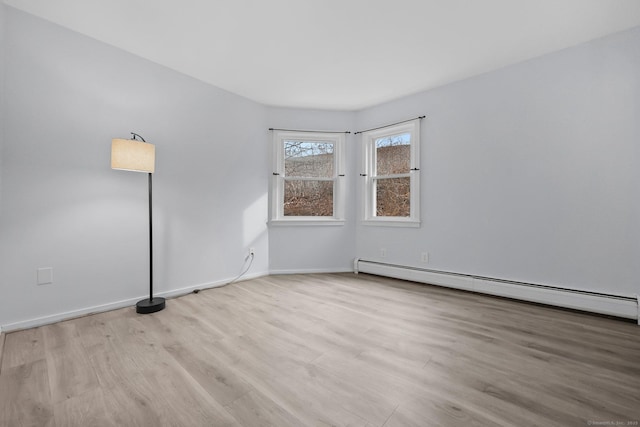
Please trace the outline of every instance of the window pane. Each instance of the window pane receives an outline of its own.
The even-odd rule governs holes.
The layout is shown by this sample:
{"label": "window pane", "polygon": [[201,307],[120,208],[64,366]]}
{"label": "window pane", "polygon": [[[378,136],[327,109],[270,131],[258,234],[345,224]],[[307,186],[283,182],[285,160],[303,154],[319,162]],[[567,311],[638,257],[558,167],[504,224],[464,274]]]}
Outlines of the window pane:
{"label": "window pane", "polygon": [[376,203],[376,216],[403,217],[410,217],[410,177],[401,177],[403,178],[375,179]]}
{"label": "window pane", "polygon": [[402,134],[381,138],[375,140],[376,154],[376,175],[387,175],[404,173],[408,173],[410,169],[410,155],[411,133]]}
{"label": "window pane", "polygon": [[284,216],[333,216],[333,181],[316,181],[286,180],[284,183]]}
{"label": "window pane", "polygon": [[329,178],[333,177],[334,169],[334,143],[299,141],[284,141],[284,154],[285,176],[298,177],[324,177]]}

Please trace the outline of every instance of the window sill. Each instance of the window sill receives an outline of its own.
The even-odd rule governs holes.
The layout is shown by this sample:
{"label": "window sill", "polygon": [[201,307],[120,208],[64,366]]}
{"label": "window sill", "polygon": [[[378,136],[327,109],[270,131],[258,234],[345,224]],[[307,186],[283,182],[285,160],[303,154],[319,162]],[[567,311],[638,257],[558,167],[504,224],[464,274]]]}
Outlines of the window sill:
{"label": "window sill", "polygon": [[342,226],[345,224],[345,220],[332,218],[323,219],[313,218],[298,218],[294,219],[281,219],[273,220],[269,221],[268,225],[271,226],[281,227],[294,226]]}
{"label": "window sill", "polygon": [[370,219],[360,221],[361,225],[369,226],[388,227],[397,227],[418,228],[422,225],[420,221],[399,219]]}

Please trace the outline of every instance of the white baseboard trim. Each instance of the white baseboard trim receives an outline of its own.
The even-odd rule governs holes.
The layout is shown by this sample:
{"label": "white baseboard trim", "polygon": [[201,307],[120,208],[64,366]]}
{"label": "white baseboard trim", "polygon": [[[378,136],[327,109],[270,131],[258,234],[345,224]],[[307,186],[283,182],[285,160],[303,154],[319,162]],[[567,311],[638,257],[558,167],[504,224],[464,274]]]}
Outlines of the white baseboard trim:
{"label": "white baseboard trim", "polygon": [[137,301],[138,301],[146,297],[142,296],[140,297],[122,300],[100,305],[93,306],[71,311],[57,313],[52,315],[45,316],[16,322],[2,325],[2,332],[9,332],[23,329],[27,329],[54,323],[91,314],[114,310],[135,305]]}
{"label": "white baseboard trim", "polygon": [[[139,301],[149,296],[147,295],[137,297],[113,302],[55,314],[6,324],[0,326],[0,333],[32,328],[84,316],[133,306]],[[168,298],[172,298],[188,294],[196,290],[201,290],[223,286],[229,283],[234,278],[223,279],[223,280],[184,287],[167,291],[154,293],[154,296]],[[268,275],[268,273],[257,272],[259,273],[245,274],[238,282]]]}
{"label": "white baseboard trim", "polygon": [[325,268],[321,269],[289,269],[285,270],[279,269],[269,271],[269,275],[279,275],[302,274],[330,273],[352,273],[355,271],[351,268]]}
{"label": "white baseboard trim", "polygon": [[[229,284],[233,278],[227,278],[229,279],[218,280],[218,281],[194,285],[169,291],[163,293],[158,295],[167,298],[171,298],[180,296],[185,295],[192,292],[196,290],[202,290],[219,287]],[[269,273],[263,272],[259,272],[257,273],[247,274],[243,276],[239,279],[235,280],[234,283],[253,279],[269,275]]]}
{"label": "white baseboard trim", "polygon": [[634,296],[611,295],[600,293],[575,290],[551,286],[503,280],[499,279],[422,269],[411,267],[356,259],[354,263],[356,273],[360,272],[452,288],[556,306],[631,319],[637,319],[640,325],[640,297]]}
{"label": "white baseboard trim", "polygon": [[[539,285],[501,280],[454,273],[433,271],[398,265],[387,264],[356,259],[354,263],[354,268],[270,270],[269,272],[259,272],[245,275],[238,282],[271,275],[360,272],[452,288],[500,296],[551,305],[638,320],[640,326],[640,296],[629,297],[578,291],[543,285]],[[133,306],[146,296],[137,297],[31,319],[0,325],[0,339],[7,332],[36,327],[83,316]],[[156,295],[167,298],[182,296],[197,290],[201,290],[224,286],[234,278],[229,278],[212,282],[194,285],[157,293]]]}

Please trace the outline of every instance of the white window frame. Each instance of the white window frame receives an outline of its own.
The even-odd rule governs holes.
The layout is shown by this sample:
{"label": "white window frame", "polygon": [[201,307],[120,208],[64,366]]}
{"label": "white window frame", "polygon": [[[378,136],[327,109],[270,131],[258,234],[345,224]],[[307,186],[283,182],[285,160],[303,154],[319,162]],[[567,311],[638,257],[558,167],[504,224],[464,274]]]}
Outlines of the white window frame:
{"label": "white window frame", "polygon": [[[363,172],[362,181],[362,213],[360,222],[364,225],[383,226],[414,227],[420,227],[420,118],[408,122],[362,133],[363,159],[362,168]],[[410,133],[410,170],[407,174],[386,175],[385,177],[393,178],[410,177],[410,217],[385,217],[376,215],[376,189],[375,185],[376,177],[376,139]]]}
{"label": "white window frame", "polygon": [[[303,225],[345,225],[345,187],[344,168],[345,146],[345,133],[302,132],[273,130],[273,171],[271,183],[271,203],[269,224],[274,226]],[[333,175],[330,179],[333,183],[333,216],[284,216],[284,183],[287,178],[285,174],[284,149],[284,141],[295,141],[324,142],[334,144],[334,162]]]}

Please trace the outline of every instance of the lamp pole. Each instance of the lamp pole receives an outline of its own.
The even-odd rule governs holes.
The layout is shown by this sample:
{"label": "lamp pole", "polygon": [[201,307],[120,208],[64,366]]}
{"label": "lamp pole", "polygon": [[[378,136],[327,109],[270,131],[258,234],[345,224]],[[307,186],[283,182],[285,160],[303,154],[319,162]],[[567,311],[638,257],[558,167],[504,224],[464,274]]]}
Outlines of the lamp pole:
{"label": "lamp pole", "polygon": [[150,254],[149,263],[149,278],[150,294],[149,298],[152,302],[153,298],[153,237],[152,214],[152,173],[148,173],[148,185],[149,213],[149,256]]}

